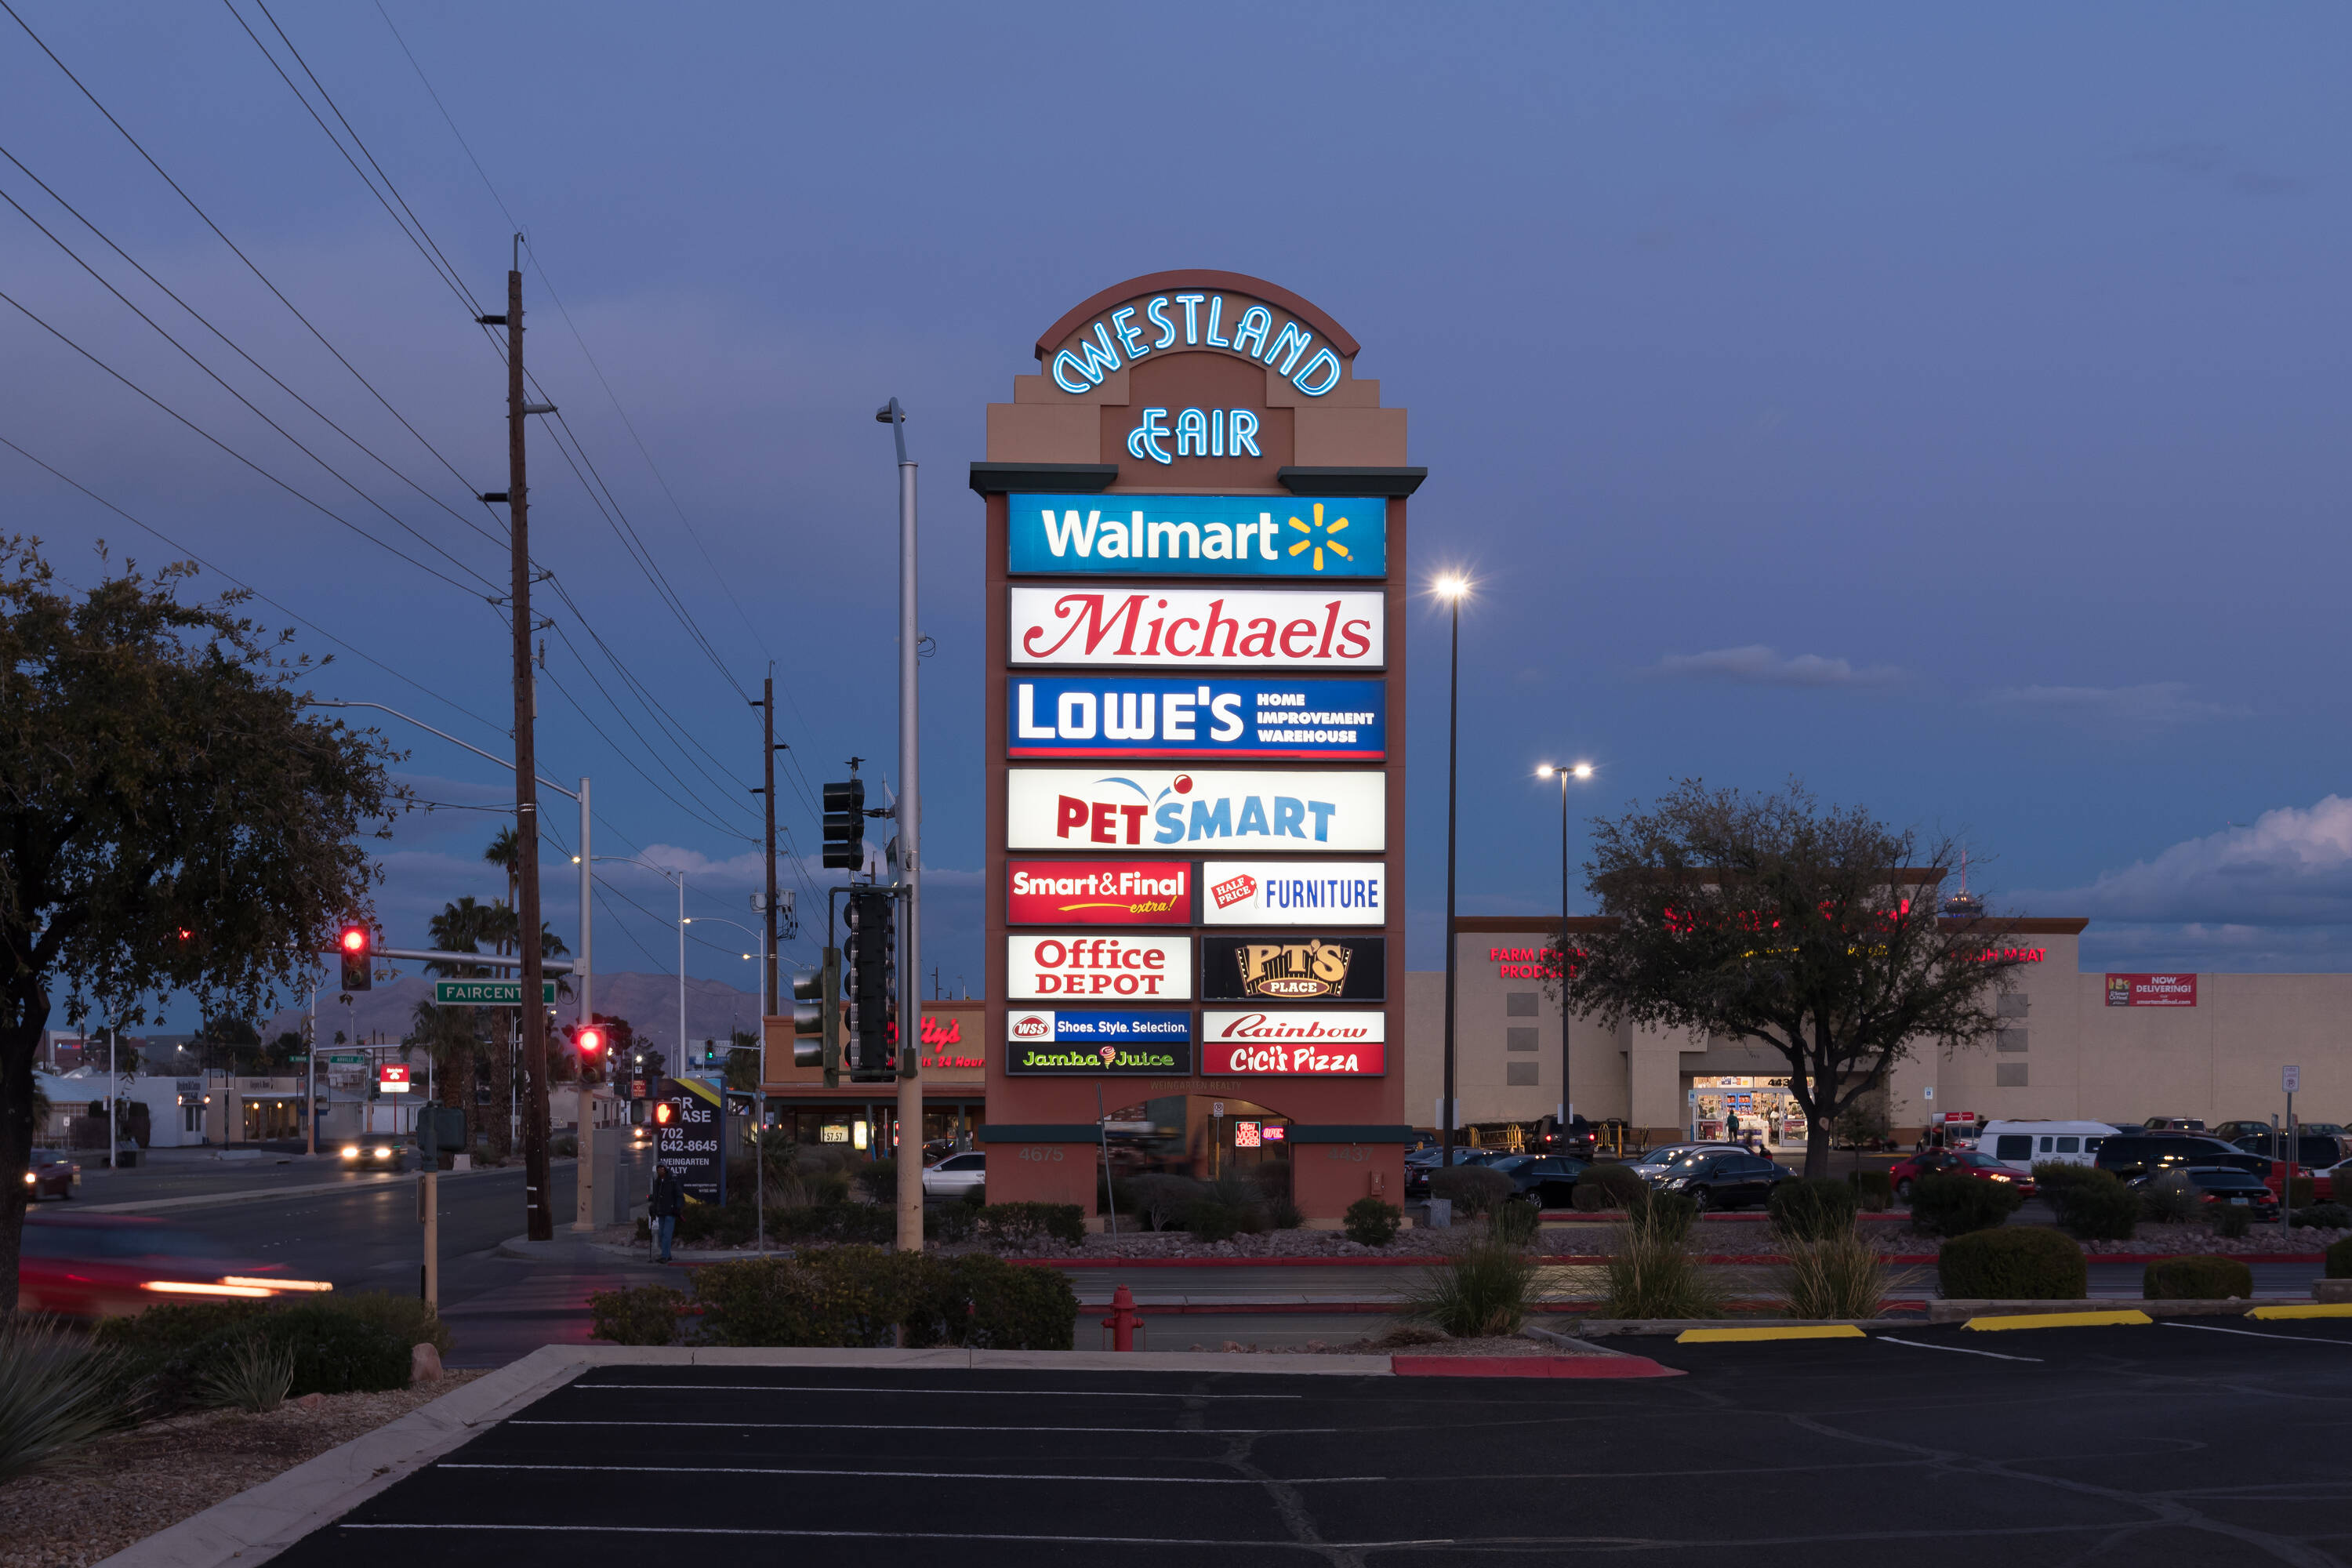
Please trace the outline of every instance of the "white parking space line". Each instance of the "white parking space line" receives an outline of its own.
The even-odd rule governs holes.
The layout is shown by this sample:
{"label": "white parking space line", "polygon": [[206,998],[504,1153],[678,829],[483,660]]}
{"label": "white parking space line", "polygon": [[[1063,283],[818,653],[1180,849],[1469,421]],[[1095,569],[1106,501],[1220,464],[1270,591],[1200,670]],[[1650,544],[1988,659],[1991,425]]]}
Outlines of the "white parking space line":
{"label": "white parking space line", "polygon": [[663,1524],[647,1526],[560,1523],[472,1523],[451,1521],[345,1522],[333,1527],[345,1530],[412,1531],[553,1531],[681,1536],[708,1536],[1043,1543],[1139,1546],[1181,1546],[1241,1550],[1286,1549],[1322,1554],[1337,1550],[1357,1551],[1459,1545],[1451,1538],[1349,1542],[1313,1542],[1272,1538],[1250,1540],[961,1532],[896,1531],[767,1527],[719,1527]]}
{"label": "white parking space line", "polygon": [[[729,1474],[839,1478],[917,1479],[931,1480],[1086,1482],[1129,1484],[1224,1484],[1257,1487],[1267,1483],[1250,1478],[1016,1473],[995,1473],[792,1468],[686,1466],[673,1467],[464,1462],[441,1464],[434,1468],[446,1470],[609,1472],[630,1474]],[[1396,1478],[1360,1476],[1294,1478],[1281,1485],[1388,1483]]]}
{"label": "white parking space line", "polygon": [[713,1391],[741,1391],[805,1394],[837,1394],[841,1393],[956,1394],[992,1398],[1021,1396],[1038,1397],[1099,1397],[1127,1399],[1302,1400],[1303,1394],[1201,1394],[1131,1391],[1117,1389],[1038,1390],[1014,1390],[975,1387],[898,1387],[833,1385],[725,1384],[675,1384],[625,1383],[575,1384],[572,1387],[594,1391],[625,1391],[641,1389],[692,1392]]}
{"label": "white parking space line", "polygon": [[2347,1341],[2227,1328],[2211,1325],[2184,1323],[2167,1320],[2160,1326],[2230,1334],[2244,1337],[2255,1337],[2308,1344],[2329,1344],[2340,1347],[2352,1347],[2352,1341]]}
{"label": "white parking space line", "polygon": [[1873,1336],[1876,1342],[1996,1359],[2041,1364],[2042,1358],[2032,1358],[1955,1346],[1939,1345],[1881,1334]]}
{"label": "white parking space line", "polygon": [[1330,1435],[1339,1428],[1144,1428],[1042,1426],[981,1426],[965,1423],[891,1424],[819,1422],[688,1421],[635,1419],[583,1420],[513,1419],[502,1424],[508,1426],[572,1426],[633,1428],[678,1428],[931,1432],[1016,1432],[1115,1434],[1149,1436],[1175,1435],[1263,1435],[1290,1432]]}

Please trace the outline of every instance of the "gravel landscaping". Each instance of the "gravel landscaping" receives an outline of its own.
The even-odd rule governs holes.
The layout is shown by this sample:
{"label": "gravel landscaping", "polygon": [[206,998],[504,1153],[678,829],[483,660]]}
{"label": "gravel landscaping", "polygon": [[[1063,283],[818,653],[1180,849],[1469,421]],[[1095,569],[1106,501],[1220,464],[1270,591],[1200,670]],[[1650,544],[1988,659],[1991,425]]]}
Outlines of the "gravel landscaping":
{"label": "gravel landscaping", "polygon": [[383,1393],[310,1396],[259,1416],[236,1411],[207,1412],[157,1421],[102,1440],[41,1473],[0,1485],[0,1568],[86,1568],[135,1542],[422,1406],[481,1374],[455,1371],[437,1382]]}

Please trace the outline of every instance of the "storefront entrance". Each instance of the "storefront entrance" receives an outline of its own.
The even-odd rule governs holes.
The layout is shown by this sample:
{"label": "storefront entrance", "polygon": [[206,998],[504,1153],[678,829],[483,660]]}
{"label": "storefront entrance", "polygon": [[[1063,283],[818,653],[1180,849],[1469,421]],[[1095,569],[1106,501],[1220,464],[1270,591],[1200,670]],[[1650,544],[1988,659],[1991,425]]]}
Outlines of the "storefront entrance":
{"label": "storefront entrance", "polygon": [[1687,1078],[1688,1136],[1701,1142],[1745,1142],[1752,1133],[1764,1146],[1772,1149],[1802,1148],[1807,1141],[1806,1121],[1788,1089],[1788,1079],[1706,1074]]}
{"label": "storefront entrance", "polygon": [[243,1103],[241,1142],[252,1142],[294,1138],[300,1136],[298,1102],[284,1099],[271,1100],[247,1099]]}

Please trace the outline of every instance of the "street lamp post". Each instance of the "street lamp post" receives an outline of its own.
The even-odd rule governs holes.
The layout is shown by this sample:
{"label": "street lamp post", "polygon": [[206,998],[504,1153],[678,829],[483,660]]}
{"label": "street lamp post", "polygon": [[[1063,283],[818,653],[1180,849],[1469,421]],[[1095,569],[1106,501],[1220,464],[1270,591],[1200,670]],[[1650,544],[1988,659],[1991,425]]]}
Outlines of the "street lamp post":
{"label": "street lamp post", "polygon": [[[637,858],[608,856],[596,856],[592,858],[597,861],[614,861],[639,866],[674,881],[677,894],[678,913],[677,923],[677,1047],[679,1067],[683,1068],[683,1057],[687,1037],[686,947],[686,926],[689,921],[684,911],[686,890],[686,874],[682,868],[674,870]],[[583,881],[587,874],[583,866]]]}
{"label": "street lamp post", "polygon": [[1582,781],[1590,780],[1595,771],[1591,763],[1582,762],[1564,766],[1542,763],[1537,771],[1538,777],[1559,779],[1561,821],[1560,936],[1559,978],[1561,985],[1562,1066],[1559,1109],[1558,1114],[1560,1139],[1564,1146],[1570,1137],[1572,1105],[1569,1011],[1566,992],[1568,963],[1569,878],[1569,832],[1567,785],[1570,777]]}
{"label": "street lamp post", "polygon": [[1451,623],[1449,666],[1449,716],[1447,792],[1445,929],[1445,972],[1442,1097],[1439,1109],[1441,1170],[1452,1168],[1456,1120],[1456,1016],[1458,947],[1455,931],[1458,704],[1459,606],[1470,585],[1465,578],[1450,574],[1436,580],[1433,592],[1449,604]]}

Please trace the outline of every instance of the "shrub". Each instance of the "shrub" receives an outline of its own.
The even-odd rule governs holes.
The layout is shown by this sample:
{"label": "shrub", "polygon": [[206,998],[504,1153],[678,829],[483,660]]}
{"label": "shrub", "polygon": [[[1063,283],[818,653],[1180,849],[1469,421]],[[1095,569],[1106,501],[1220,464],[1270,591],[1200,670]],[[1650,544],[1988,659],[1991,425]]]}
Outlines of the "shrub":
{"label": "shrub", "polygon": [[1487,1222],[1489,1233],[1498,1243],[1524,1248],[1535,1240],[1539,1233],[1541,1211],[1538,1203],[1513,1200],[1506,1202],[1489,1215]]}
{"label": "shrub", "polygon": [[[896,1241],[897,1217],[894,1208],[845,1202],[835,1204],[770,1210],[767,1222],[769,1236],[782,1240],[857,1244],[889,1245]],[[930,1221],[927,1215],[927,1235]]]}
{"label": "shrub", "polygon": [[2305,1227],[2340,1229],[2352,1227],[2352,1208],[2339,1203],[2327,1203],[2312,1205],[2296,1210],[2290,1216],[2290,1228]]}
{"label": "shrub", "polygon": [[447,1354],[453,1345],[450,1331],[433,1307],[421,1298],[378,1291],[339,1292],[321,1298],[317,1304],[378,1324],[404,1344],[431,1343],[440,1354]]}
{"label": "shrub", "polygon": [[1850,1222],[1845,1229],[1817,1238],[1792,1240],[1788,1248],[1789,1262],[1783,1279],[1783,1305],[1790,1317],[1874,1319],[1882,1312],[1890,1285],[1889,1270],[1878,1247],[1854,1232]]}
{"label": "shrub", "polygon": [[877,1336],[874,1321],[881,1315],[870,1278],[856,1278],[849,1269],[818,1267],[852,1252],[866,1251],[877,1258],[895,1256],[842,1246],[800,1259],[763,1258],[704,1266],[692,1271],[695,1294],[701,1307],[700,1339],[707,1343],[734,1346],[872,1347],[896,1335]]}
{"label": "shrub", "polygon": [[1293,1199],[1286,1194],[1274,1194],[1265,1201],[1265,1213],[1269,1228],[1275,1230],[1291,1230],[1299,1228],[1305,1222],[1305,1216]]}
{"label": "shrub", "polygon": [[682,1246],[707,1243],[716,1247],[737,1247],[751,1241],[757,1233],[759,1218],[749,1198],[738,1194],[738,1200],[724,1205],[688,1201],[679,1215],[674,1239]]}
{"label": "shrub", "polygon": [[1889,1209],[1893,1203],[1891,1178],[1885,1170],[1856,1170],[1849,1173],[1848,1180],[1853,1187],[1858,1207],[1864,1212],[1881,1213]]}
{"label": "shrub", "polygon": [[983,1253],[929,1261],[948,1276],[940,1332],[947,1342],[974,1349],[1066,1351],[1073,1348],[1078,1304],[1068,1278],[1058,1269],[1014,1265]]}
{"label": "shrub", "polygon": [[2297,1175],[2288,1184],[2284,1202],[2289,1210],[2302,1208],[2313,1205],[2315,1199],[2315,1184],[2314,1178],[2306,1175]]}
{"label": "shrub", "polygon": [[231,1345],[247,1331],[257,1332],[277,1351],[290,1351],[295,1367],[288,1395],[379,1392],[406,1387],[410,1380],[412,1346],[380,1321],[342,1310],[338,1303],[325,1300],[302,1302],[268,1314],[242,1331],[232,1331]]}
{"label": "shrub", "polygon": [[1635,1221],[1619,1229],[1606,1268],[1606,1290],[1601,1314],[1612,1318],[1650,1319],[1702,1318],[1717,1315],[1722,1307],[1720,1292],[1678,1236],[1656,1225]]}
{"label": "shrub", "polygon": [[1679,1244],[1685,1239],[1701,1212],[1696,1197],[1685,1193],[1665,1191],[1646,1186],[1626,1207],[1631,1222],[1653,1231],[1664,1238]]}
{"label": "shrub", "polygon": [[1945,1243],[1938,1258],[1939,1289],[1945,1298],[1980,1300],[2080,1300],[2087,1291],[2087,1262],[2078,1244],[2053,1229],[2033,1226],[1964,1232]]}
{"label": "shrub", "polygon": [[1462,1165],[1433,1171],[1430,1180],[1431,1197],[1450,1200],[1456,1216],[1474,1217],[1489,1213],[1516,1194],[1516,1184],[1504,1173],[1478,1165]]}
{"label": "shrub", "polygon": [[2158,1175],[2139,1189],[2143,1213],[2147,1219],[2159,1223],[2179,1223],[2188,1221],[2203,1204],[2202,1195],[2186,1172],[2173,1171]]}
{"label": "shrub", "polygon": [[1168,1228],[1178,1220],[1186,1206],[1203,1192],[1202,1184],[1187,1177],[1169,1173],[1154,1173],[1138,1176],[1121,1184],[1131,1207],[1155,1231]]}
{"label": "shrub", "polygon": [[1571,1206],[1581,1212],[1600,1212],[1612,1209],[1624,1209],[1652,1189],[1632,1168],[1619,1163],[1593,1163],[1580,1173],[1571,1194]]}
{"label": "shrub", "polygon": [[1426,1323],[1459,1339],[1517,1334],[1532,1298],[1537,1265],[1522,1249],[1496,1240],[1475,1241],[1444,1262],[1430,1267],[1404,1294],[1405,1314],[1412,1321]]}
{"label": "shrub", "polygon": [[2217,1237],[2226,1239],[2242,1238],[2250,1233],[2253,1216],[2250,1208],[2232,1205],[2215,1205],[2210,1216],[2211,1226]]}
{"label": "shrub", "polygon": [[1923,1176],[1912,1184],[1911,1224],[1916,1227],[1941,1237],[1953,1237],[1998,1226],[2024,1201],[2014,1184],[1960,1175],[1935,1173]]}
{"label": "shrub", "polygon": [[926,1206],[924,1217],[924,1234],[927,1240],[951,1244],[971,1241],[977,1234],[981,1211],[979,1207],[960,1202]]}
{"label": "shrub", "polygon": [[93,1332],[97,1344],[121,1352],[129,1376],[143,1384],[153,1403],[168,1408],[205,1403],[208,1384],[251,1342],[262,1342],[275,1354],[292,1351],[295,1367],[289,1395],[396,1389],[408,1385],[411,1345],[427,1342],[445,1351],[450,1342],[448,1331],[421,1300],[374,1292],[315,1297],[292,1305],[246,1301],[159,1306],[131,1317],[104,1320]]}
{"label": "shrub", "polygon": [[2116,1180],[2114,1173],[2096,1166],[2060,1161],[2045,1161],[2032,1164],[2031,1173],[2041,1195],[2055,1208],[2061,1205],[2067,1194],[2082,1187]]}
{"label": "shrub", "polygon": [[870,1202],[879,1205],[889,1205],[895,1203],[897,1187],[897,1163],[895,1158],[883,1158],[866,1163],[857,1167],[854,1176],[856,1186]]}
{"label": "shrub", "polygon": [[34,1472],[103,1436],[133,1423],[139,1407],[129,1391],[131,1368],[124,1352],[89,1347],[77,1336],[52,1324],[19,1318],[0,1320],[0,1483]]}
{"label": "shrub", "polygon": [[292,1349],[274,1347],[257,1334],[235,1344],[198,1380],[200,1402],[215,1407],[235,1408],[256,1414],[267,1414],[282,1405],[296,1373]]}
{"label": "shrub", "polygon": [[688,1299],[684,1293],[667,1286],[655,1285],[593,1293],[589,1298],[592,1339],[626,1345],[669,1345],[678,1338],[678,1318]]}
{"label": "shrub", "polygon": [[1072,1348],[1077,1303],[1066,1278],[1054,1269],[1019,1267],[982,1253],[949,1258],[842,1246],[801,1259],[764,1258],[708,1266],[694,1272],[706,1342],[727,1345],[867,1347],[890,1344],[902,1331],[908,1346],[963,1345],[974,1348],[1066,1350]]}
{"label": "shrub", "polygon": [[2330,1279],[2352,1278],[2352,1237],[2332,1243],[2324,1252],[2324,1277]]}
{"label": "shrub", "polygon": [[[2062,1226],[2079,1239],[2128,1240],[2133,1237],[2140,1215],[2140,1196],[2112,1173],[2090,1167],[2093,1179],[2080,1179],[2063,1184],[2052,1197],[2052,1205]],[[2064,1167],[2074,1171],[2084,1167]]]}
{"label": "shrub", "polygon": [[1776,1183],[1769,1194],[1767,1207],[1774,1228],[1779,1235],[1799,1242],[1818,1242],[1853,1232],[1859,1202],[1853,1184],[1827,1177],[1791,1179]]}
{"label": "shrub", "polygon": [[1204,1195],[1194,1199],[1184,1207],[1181,1217],[1182,1227],[1197,1240],[1205,1243],[1215,1243],[1229,1240],[1241,1232],[1248,1219],[1247,1212],[1213,1196]]}
{"label": "shrub", "polygon": [[980,1212],[978,1233],[982,1240],[1022,1247],[1048,1237],[1072,1247],[1083,1247],[1086,1233],[1085,1214],[1078,1205],[1026,1202],[988,1205]]}
{"label": "shrub", "polygon": [[2209,1255],[2165,1258],[2147,1265],[2144,1274],[2143,1298],[2150,1300],[2219,1300],[2229,1298],[2246,1299],[2252,1295],[2252,1279],[2250,1266],[2236,1258]]}
{"label": "shrub", "polygon": [[1349,1240],[1364,1246],[1376,1247],[1389,1245],[1400,1231],[1402,1216],[1401,1209],[1377,1197],[1368,1196],[1353,1202],[1344,1213],[1343,1232]]}

